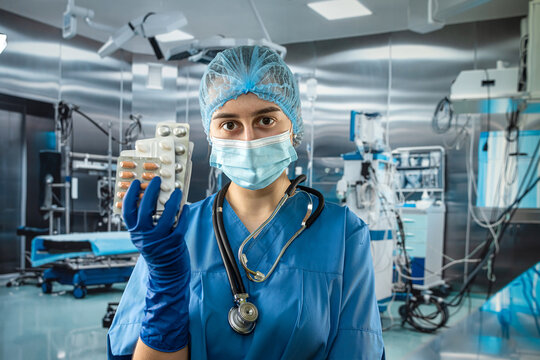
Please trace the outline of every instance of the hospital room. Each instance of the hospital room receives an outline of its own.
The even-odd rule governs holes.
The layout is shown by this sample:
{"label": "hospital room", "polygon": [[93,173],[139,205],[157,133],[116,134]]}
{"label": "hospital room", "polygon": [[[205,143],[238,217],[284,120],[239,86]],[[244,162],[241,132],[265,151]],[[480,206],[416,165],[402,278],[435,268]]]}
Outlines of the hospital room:
{"label": "hospital room", "polygon": [[540,359],[540,0],[158,0],[0,0],[0,169],[2,173],[0,237],[0,360],[186,359],[332,359],[397,360]]}

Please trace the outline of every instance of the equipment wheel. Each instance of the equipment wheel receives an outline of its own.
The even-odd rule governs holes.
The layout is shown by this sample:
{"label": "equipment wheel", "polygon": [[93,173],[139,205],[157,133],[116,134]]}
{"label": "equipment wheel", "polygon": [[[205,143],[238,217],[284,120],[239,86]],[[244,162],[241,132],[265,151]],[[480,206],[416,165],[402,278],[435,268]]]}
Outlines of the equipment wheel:
{"label": "equipment wheel", "polygon": [[76,286],[73,291],[73,296],[78,299],[82,299],[83,298],[87,295],[87,291],[86,287],[80,286]]}
{"label": "equipment wheel", "polygon": [[50,294],[51,293],[53,288],[53,284],[52,283],[48,281],[45,281],[41,284],[42,292],[46,294]]}

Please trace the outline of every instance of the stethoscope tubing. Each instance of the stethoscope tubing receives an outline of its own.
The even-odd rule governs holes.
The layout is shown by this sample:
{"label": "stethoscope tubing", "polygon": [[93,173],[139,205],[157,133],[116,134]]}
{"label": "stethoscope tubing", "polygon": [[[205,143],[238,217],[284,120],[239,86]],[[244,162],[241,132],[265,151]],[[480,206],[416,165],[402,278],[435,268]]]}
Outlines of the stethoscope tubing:
{"label": "stethoscope tubing", "polygon": [[240,273],[239,269],[237,265],[224,227],[223,218],[223,208],[224,198],[230,184],[228,182],[218,193],[214,201],[213,210],[214,215],[213,218],[213,225],[218,246],[221,256],[223,260],[229,282],[233,295],[246,292]]}
{"label": "stethoscope tubing", "polygon": [[[224,198],[230,184],[229,182],[217,193],[213,206],[213,226],[218,246],[227,274],[233,296],[240,294],[245,294],[246,290],[233,252],[224,227],[223,218],[223,208]],[[320,215],[324,207],[324,197],[320,192],[312,188],[300,185],[298,184],[306,180],[305,175],[301,175],[294,179],[284,193],[289,197],[293,194],[296,188],[315,195],[318,199],[318,204],[316,209],[309,217],[305,225],[305,229],[309,228]]]}

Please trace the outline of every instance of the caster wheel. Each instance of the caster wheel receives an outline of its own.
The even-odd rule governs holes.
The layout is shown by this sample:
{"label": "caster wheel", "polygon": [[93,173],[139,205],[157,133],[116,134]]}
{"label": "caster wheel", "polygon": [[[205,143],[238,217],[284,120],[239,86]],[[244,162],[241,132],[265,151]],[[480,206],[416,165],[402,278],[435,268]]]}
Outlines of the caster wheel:
{"label": "caster wheel", "polygon": [[83,298],[87,295],[87,291],[86,287],[76,286],[73,291],[73,296],[78,299],[82,299]]}
{"label": "caster wheel", "polygon": [[41,284],[42,292],[46,294],[50,294],[52,292],[53,286],[51,282],[44,282]]}

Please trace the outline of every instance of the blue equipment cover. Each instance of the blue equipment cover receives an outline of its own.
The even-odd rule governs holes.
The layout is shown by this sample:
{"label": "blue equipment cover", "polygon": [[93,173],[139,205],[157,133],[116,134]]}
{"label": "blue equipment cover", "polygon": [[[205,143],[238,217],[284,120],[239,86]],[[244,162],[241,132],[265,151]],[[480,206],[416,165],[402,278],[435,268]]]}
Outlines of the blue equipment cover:
{"label": "blue equipment cover", "polygon": [[[506,132],[498,131],[482,132],[479,139],[478,152],[478,186],[477,207],[498,207],[503,208],[509,205],[522,189],[527,188],[535,179],[539,171],[538,160],[540,156],[535,150],[540,138],[540,130],[525,130],[519,132],[519,141],[517,141],[517,148],[513,145],[507,147]],[[519,204],[518,208],[540,209],[540,185],[536,184],[536,189],[527,194]],[[500,194],[506,184],[504,180],[515,177],[515,181],[510,185],[510,202],[506,201]],[[528,172],[529,166],[533,166],[532,171]],[[507,162],[506,157],[511,158]],[[484,150],[488,143],[487,150]],[[510,154],[506,155],[507,150]],[[507,171],[506,166],[510,167]]]}
{"label": "blue equipment cover", "polygon": [[[57,235],[38,236],[32,240],[31,260],[34,267],[69,258],[82,257],[90,255],[97,256],[106,256],[133,253],[137,252],[131,241],[129,232],[96,232],[92,233],[77,233]],[[63,250],[61,249],[63,244],[70,244]],[[51,244],[56,245],[52,250]]]}

